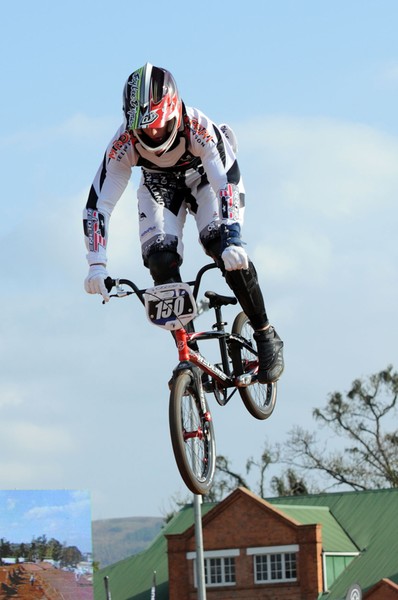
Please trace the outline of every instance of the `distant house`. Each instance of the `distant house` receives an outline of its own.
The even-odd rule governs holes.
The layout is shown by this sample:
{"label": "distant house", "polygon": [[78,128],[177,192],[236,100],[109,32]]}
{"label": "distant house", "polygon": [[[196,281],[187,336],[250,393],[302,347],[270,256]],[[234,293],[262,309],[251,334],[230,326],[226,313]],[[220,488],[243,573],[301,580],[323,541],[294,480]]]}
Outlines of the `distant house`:
{"label": "distant house", "polygon": [[47,563],[51,565],[55,568],[60,568],[60,561],[55,561],[54,559],[44,558],[43,561],[45,563]]}
{"label": "distant house", "polygon": [[[398,489],[286,497],[263,500],[245,489],[239,488],[218,504],[204,503],[202,507],[202,519],[207,599],[275,600],[345,600],[348,590],[355,584],[361,587],[364,600],[398,600]],[[174,517],[146,551],[101,570],[95,575],[95,600],[105,599],[103,579],[107,575],[113,600],[142,600],[149,599],[154,570],[157,583],[156,600],[193,600],[197,598],[196,550],[193,507],[188,505]]]}
{"label": "distant house", "polygon": [[16,562],[24,562],[24,560],[25,559],[21,558],[17,561],[18,560],[14,557],[3,557],[1,560],[2,564],[7,565],[13,565],[18,563]]}

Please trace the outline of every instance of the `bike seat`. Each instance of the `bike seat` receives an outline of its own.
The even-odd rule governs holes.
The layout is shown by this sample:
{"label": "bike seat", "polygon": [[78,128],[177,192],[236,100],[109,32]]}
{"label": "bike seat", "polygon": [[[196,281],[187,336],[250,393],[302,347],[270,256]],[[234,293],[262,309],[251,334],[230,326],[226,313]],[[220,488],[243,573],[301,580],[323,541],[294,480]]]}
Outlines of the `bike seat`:
{"label": "bike seat", "polygon": [[232,296],[226,296],[218,294],[212,291],[206,291],[204,295],[209,299],[209,308],[215,308],[223,306],[232,305],[237,305],[237,299]]}

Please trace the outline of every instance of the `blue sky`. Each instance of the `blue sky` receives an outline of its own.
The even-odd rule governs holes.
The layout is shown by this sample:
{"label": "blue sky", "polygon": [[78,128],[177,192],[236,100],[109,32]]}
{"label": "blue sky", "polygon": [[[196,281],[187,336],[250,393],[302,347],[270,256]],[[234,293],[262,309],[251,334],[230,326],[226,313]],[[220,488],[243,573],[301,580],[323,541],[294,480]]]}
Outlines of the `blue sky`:
{"label": "blue sky", "polygon": [[71,490],[0,490],[0,537],[12,543],[21,543],[30,544],[32,540],[45,535],[48,540],[54,538],[64,545],[78,547],[81,552],[88,552],[92,551],[91,528],[91,506],[89,493],[85,491]]}
{"label": "blue sky", "polygon": [[[256,265],[270,316],[285,343],[286,370],[279,386],[279,401],[271,422],[259,423],[252,419],[238,400],[221,410],[210,398],[216,429],[218,452],[229,457],[235,469],[243,471],[248,456],[260,456],[265,442],[282,442],[295,424],[313,429],[312,408],[325,405],[329,392],[348,390],[352,380],[377,372],[396,360],[397,307],[398,79],[397,3],[393,1],[249,1],[241,5],[203,1],[196,9],[178,0],[170,6],[156,0],[145,7],[142,3],[70,2],[66,5],[41,1],[8,3],[2,8],[0,47],[2,86],[0,119],[2,292],[0,296],[0,487],[4,489],[87,489],[91,493],[93,518],[165,514],[170,508],[173,496],[186,494],[173,460],[168,430],[168,380],[177,360],[170,335],[149,325],[139,304],[130,299],[105,305],[84,293],[83,281],[87,271],[80,217],[88,191],[106,145],[121,121],[122,88],[129,73],[147,61],[169,68],[174,74],[186,104],[196,106],[217,122],[229,122],[239,139],[239,161],[248,195],[244,239]],[[139,175],[136,171],[111,220],[108,267],[113,276],[130,276],[141,288],[151,283],[141,262],[137,234],[135,188]],[[183,276],[189,278],[205,262],[191,218],[187,224]],[[208,285],[225,289],[217,278]],[[207,315],[196,327],[208,328]]]}

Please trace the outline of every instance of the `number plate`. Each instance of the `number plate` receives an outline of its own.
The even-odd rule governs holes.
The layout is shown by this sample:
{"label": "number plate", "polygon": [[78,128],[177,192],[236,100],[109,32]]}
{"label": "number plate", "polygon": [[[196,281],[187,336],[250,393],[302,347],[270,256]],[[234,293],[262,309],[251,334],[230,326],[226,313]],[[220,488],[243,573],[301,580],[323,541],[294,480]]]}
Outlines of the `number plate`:
{"label": "number plate", "polygon": [[160,327],[170,330],[174,330],[182,328],[189,322],[194,319],[197,314],[197,309],[191,288],[187,283],[171,283],[153,287],[146,290],[144,294],[145,307],[147,316],[151,323]]}

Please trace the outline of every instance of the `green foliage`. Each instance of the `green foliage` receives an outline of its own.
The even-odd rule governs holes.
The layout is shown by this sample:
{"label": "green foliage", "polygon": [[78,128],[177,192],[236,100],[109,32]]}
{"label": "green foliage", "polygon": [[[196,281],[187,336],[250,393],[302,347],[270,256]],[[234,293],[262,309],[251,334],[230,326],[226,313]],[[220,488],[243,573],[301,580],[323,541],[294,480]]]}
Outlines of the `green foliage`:
{"label": "green foliage", "polygon": [[69,547],[64,547],[62,552],[61,559],[61,566],[76,566],[83,558],[81,553],[79,549],[75,546],[67,546]]}
{"label": "green foliage", "polygon": [[9,542],[3,538],[1,538],[0,541],[0,559],[11,556],[11,546]]}
{"label": "green foliage", "polygon": [[280,476],[274,476],[271,480],[271,487],[276,496],[282,497],[283,496],[292,496],[305,495],[309,493],[307,486],[303,479],[299,477],[293,469],[289,468],[285,473]]}
{"label": "green foliage", "polygon": [[18,562],[22,559],[32,562],[37,560],[42,561],[45,559],[51,559],[55,561],[60,561],[62,565],[72,565],[76,564],[82,559],[82,555],[79,549],[74,546],[70,547],[62,544],[57,540],[53,538],[47,541],[47,536],[43,535],[33,539],[30,543],[25,542],[18,544],[10,542],[4,539],[0,539],[0,559],[7,557],[15,558]]}

